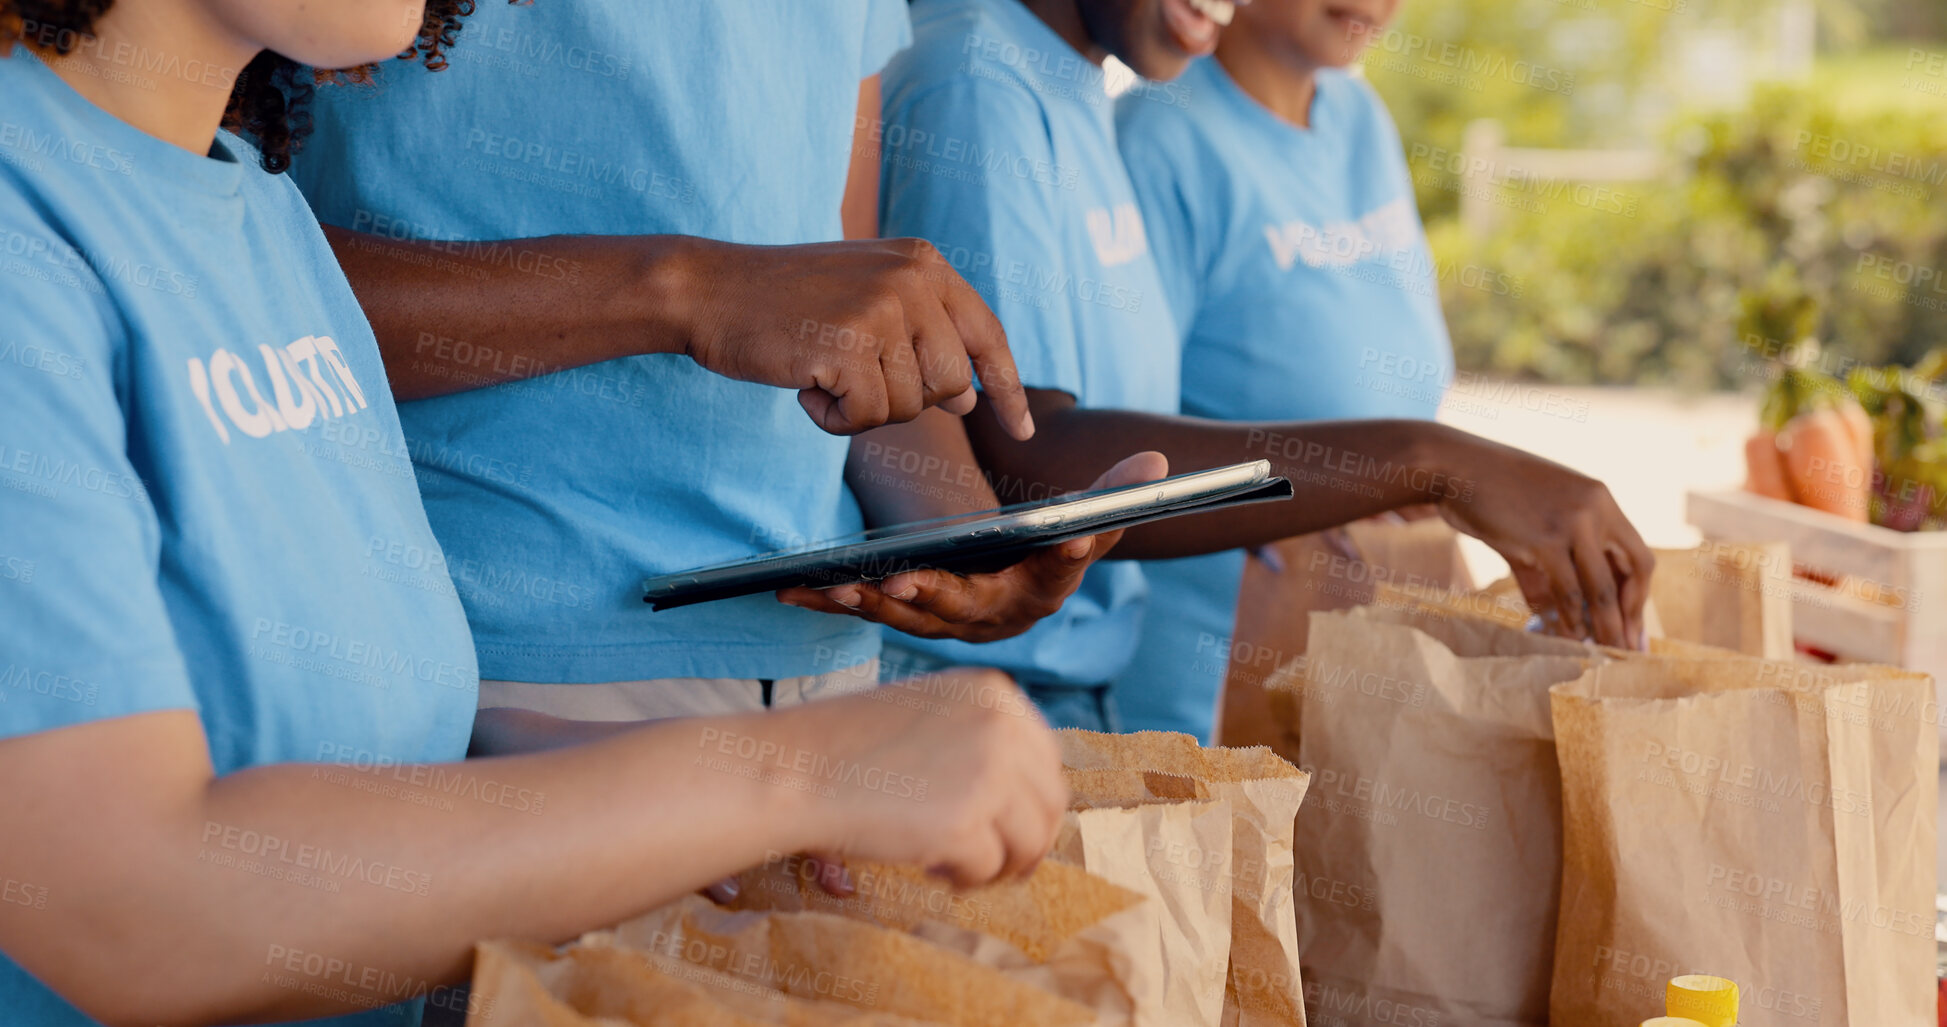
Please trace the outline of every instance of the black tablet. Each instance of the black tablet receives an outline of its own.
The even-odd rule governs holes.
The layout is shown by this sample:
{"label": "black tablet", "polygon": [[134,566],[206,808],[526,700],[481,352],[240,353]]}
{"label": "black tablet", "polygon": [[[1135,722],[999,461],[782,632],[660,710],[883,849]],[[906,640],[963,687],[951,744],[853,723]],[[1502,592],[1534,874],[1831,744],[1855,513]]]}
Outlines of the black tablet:
{"label": "black tablet", "polygon": [[1256,461],[1171,477],[1142,484],[1079,493],[985,511],[883,528],[805,548],[763,555],[737,562],[645,579],[643,600],[659,610],[798,586],[823,587],[855,582],[875,582],[909,569],[938,568],[964,573],[992,572],[1015,564],[1036,550],[1065,540],[1180,515],[1250,503],[1290,499],[1294,492],[1288,480],[1271,476],[1269,461]]}

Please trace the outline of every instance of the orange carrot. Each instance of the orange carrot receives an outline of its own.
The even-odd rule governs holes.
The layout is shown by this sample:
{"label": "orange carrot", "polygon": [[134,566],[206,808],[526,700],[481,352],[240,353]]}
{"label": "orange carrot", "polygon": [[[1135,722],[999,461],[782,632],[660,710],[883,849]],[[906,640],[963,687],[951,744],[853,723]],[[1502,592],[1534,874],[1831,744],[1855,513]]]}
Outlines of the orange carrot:
{"label": "orange carrot", "polygon": [[1876,462],[1875,458],[1874,429],[1872,421],[1863,407],[1855,398],[1847,397],[1838,403],[1837,408],[1846,426],[1855,448],[1858,465],[1866,469],[1866,487],[1870,493]]}
{"label": "orange carrot", "polygon": [[1761,495],[1789,502],[1793,500],[1787,480],[1782,458],[1777,446],[1776,433],[1761,429],[1745,440],[1744,449],[1747,471],[1747,478],[1744,485],[1745,490]]}
{"label": "orange carrot", "polygon": [[1864,523],[1867,518],[1867,500],[1871,473],[1870,464],[1861,465],[1858,446],[1844,415],[1830,406],[1794,416],[1779,434],[1778,441],[1791,490],[1798,503]]}

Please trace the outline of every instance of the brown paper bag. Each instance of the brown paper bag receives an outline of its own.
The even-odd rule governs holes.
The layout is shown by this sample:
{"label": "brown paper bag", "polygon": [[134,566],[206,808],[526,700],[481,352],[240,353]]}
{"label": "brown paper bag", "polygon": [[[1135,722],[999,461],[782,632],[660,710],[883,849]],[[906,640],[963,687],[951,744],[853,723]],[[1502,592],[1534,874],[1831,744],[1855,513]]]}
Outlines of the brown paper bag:
{"label": "brown paper bag", "polygon": [[1553,714],[1561,757],[1566,831],[1561,914],[1551,1007],[1555,1022],[1604,1027],[1632,1025],[1659,1009],[1664,982],[1676,973],[1705,972],[1737,980],[1743,997],[1740,1023],[1762,1027],[1919,1027],[1934,1023],[1933,895],[1938,748],[1931,683],[1924,675],[1862,664],[1819,667],[1725,656],[1701,659],[1633,659],[1599,667],[1553,691]]}
{"label": "brown paper bag", "polygon": [[[1170,968],[1160,962],[1156,941],[1162,932],[1163,910],[1145,901],[1143,895],[1069,865],[1044,860],[1026,881],[1005,881],[962,890],[917,868],[865,862],[849,863],[855,894],[840,899],[825,892],[802,856],[776,858],[739,876],[740,892],[731,907],[741,910],[819,911],[914,933],[1090,1007],[1104,1025],[1134,1024],[1160,1009]],[[1005,943],[1000,947],[980,944],[981,936]]]}
{"label": "brown paper bag", "polygon": [[1292,702],[1301,708],[1301,755],[1313,778],[1313,793],[1298,819],[1298,932],[1306,973],[1306,1001],[1313,1016],[1353,1023],[1461,1023],[1486,1027],[1546,1024],[1556,899],[1548,885],[1560,872],[1559,779],[1553,751],[1548,688],[1579,676],[1597,654],[1589,647],[1452,614],[1366,608],[1344,613],[1313,613],[1305,678]]}
{"label": "brown paper bag", "polygon": [[[1450,591],[1413,586],[1380,584],[1370,605],[1384,609],[1456,616],[1486,621],[1510,628],[1524,629],[1531,613],[1517,588],[1512,592],[1499,588],[1475,592]],[[1503,580],[1512,585],[1512,578]]]}
{"label": "brown paper bag", "polygon": [[[1161,911],[1157,961],[1165,970],[1160,1005],[1153,1011],[1140,1011],[1138,1021],[1164,1027],[1216,1027],[1221,1021],[1230,948],[1232,817],[1228,801],[1184,801],[1147,795],[1119,808],[1103,805],[1068,812],[1051,856],[1145,896]],[[1124,773],[1116,771],[1081,771],[1083,775]],[[1100,803],[1098,792],[1082,803]],[[1173,779],[1194,785],[1190,778]]]}
{"label": "brown paper bag", "polygon": [[[1513,628],[1524,628],[1530,616],[1517,588],[1511,595],[1498,587],[1483,592],[1465,592],[1381,581],[1372,589],[1370,603],[1354,609],[1371,609],[1407,615],[1454,617],[1491,623]],[[1277,728],[1268,733],[1274,737],[1273,749],[1286,759],[1298,763],[1302,711],[1301,707],[1307,664],[1303,654],[1279,666],[1263,683],[1263,705]]]}
{"label": "brown paper bag", "polygon": [[1785,543],[1742,543],[1710,542],[1689,550],[1654,550],[1658,565],[1651,579],[1651,594],[1663,635],[1676,640],[1714,646],[1768,659],[1787,660],[1793,656],[1790,547]]}
{"label": "brown paper bag", "polygon": [[923,922],[939,922],[1000,937],[1036,960],[1046,960],[1059,946],[1088,927],[1141,902],[1141,897],[1068,865],[1043,863],[1024,881],[1003,881],[964,890],[917,867],[858,861],[847,864],[856,892],[845,898],[830,895],[819,885],[808,861],[798,856],[781,856],[739,875],[739,894],[729,907],[740,910],[811,910],[868,921],[908,932]]}
{"label": "brown paper bag", "polygon": [[1304,1016],[1292,903],[1292,823],[1305,794],[1308,776],[1267,749],[1201,748],[1190,735],[1156,732],[1115,735],[1068,729],[1059,731],[1065,767],[1084,771],[1119,770],[1153,771],[1193,778],[1211,798],[1227,800],[1232,813],[1232,881],[1231,943],[1222,1024],[1304,1024]]}
{"label": "brown paper bag", "polygon": [[1269,548],[1283,568],[1275,571],[1255,556],[1247,560],[1240,591],[1219,720],[1218,741],[1227,746],[1266,745],[1289,760],[1296,754],[1296,738],[1280,732],[1284,720],[1267,707],[1266,681],[1278,668],[1304,655],[1309,612],[1349,608],[1372,602],[1378,586],[1467,590],[1473,585],[1460,550],[1458,533],[1437,517],[1402,522],[1392,518],[1372,518],[1328,531],[1284,540]]}
{"label": "brown paper bag", "polygon": [[748,979],[652,953],[604,945],[575,944],[560,952],[532,943],[486,942],[478,946],[468,1027],[872,1027],[938,1027],[938,1021],[914,1019],[825,1000],[800,998]]}
{"label": "brown paper bag", "polygon": [[1006,972],[1029,962],[1015,950],[1006,950],[1013,961],[1005,969],[983,964],[972,957],[981,948],[948,927],[936,940],[865,921],[815,912],[743,912],[721,908],[696,895],[619,925],[612,931],[583,938],[582,944],[637,948],[735,974],[805,998],[816,998],[951,1024],[1014,1027],[1022,1022],[1099,1023],[1098,1010],[1064,998],[1043,986],[1052,980],[1044,973],[1032,981],[1015,980]]}
{"label": "brown paper bag", "polygon": [[1150,803],[1165,803],[1209,799],[1209,790],[1192,777],[1155,771],[1117,768],[1093,769],[1064,768],[1064,776],[1071,790],[1071,810],[1099,808],[1123,808]]}
{"label": "brown paper bag", "polygon": [[[1658,549],[1645,614],[1646,636],[1700,644],[1770,659],[1791,659],[1793,654],[1790,546],[1784,543],[1731,543],[1711,541],[1690,550]],[[1530,612],[1514,579],[1504,578],[1472,595],[1458,596],[1421,588],[1381,588],[1374,604],[1447,609],[1521,626]]]}

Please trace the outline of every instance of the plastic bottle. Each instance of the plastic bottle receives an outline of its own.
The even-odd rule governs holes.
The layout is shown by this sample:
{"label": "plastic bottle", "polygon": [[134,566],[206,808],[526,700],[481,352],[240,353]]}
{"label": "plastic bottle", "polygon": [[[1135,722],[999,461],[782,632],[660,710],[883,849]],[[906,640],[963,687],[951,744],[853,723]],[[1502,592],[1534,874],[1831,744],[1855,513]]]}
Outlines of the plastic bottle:
{"label": "plastic bottle", "polygon": [[1735,1027],[1738,1016],[1738,989],[1735,982],[1725,978],[1696,974],[1678,976],[1670,981],[1666,989],[1666,1012],[1669,1016],[1690,1019],[1706,1027]]}

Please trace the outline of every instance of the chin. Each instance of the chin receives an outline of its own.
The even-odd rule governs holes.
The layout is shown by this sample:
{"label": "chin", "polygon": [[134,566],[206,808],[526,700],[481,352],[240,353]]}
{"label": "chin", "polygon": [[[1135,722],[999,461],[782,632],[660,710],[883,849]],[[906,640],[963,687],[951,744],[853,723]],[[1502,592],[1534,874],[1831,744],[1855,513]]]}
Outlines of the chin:
{"label": "chin", "polygon": [[1366,52],[1367,48],[1363,45],[1349,48],[1342,48],[1319,56],[1318,62],[1321,66],[1343,70],[1350,67],[1359,62]]}
{"label": "chin", "polygon": [[212,6],[223,8],[231,23],[265,47],[300,64],[326,69],[354,67],[387,59],[407,49],[417,37],[424,15],[424,0],[338,0],[319,9],[298,0],[209,0]]}
{"label": "chin", "polygon": [[1133,62],[1125,60],[1132,70],[1145,79],[1157,82],[1168,82],[1182,75],[1187,69],[1192,58],[1181,54],[1165,54],[1161,55],[1150,55]]}

